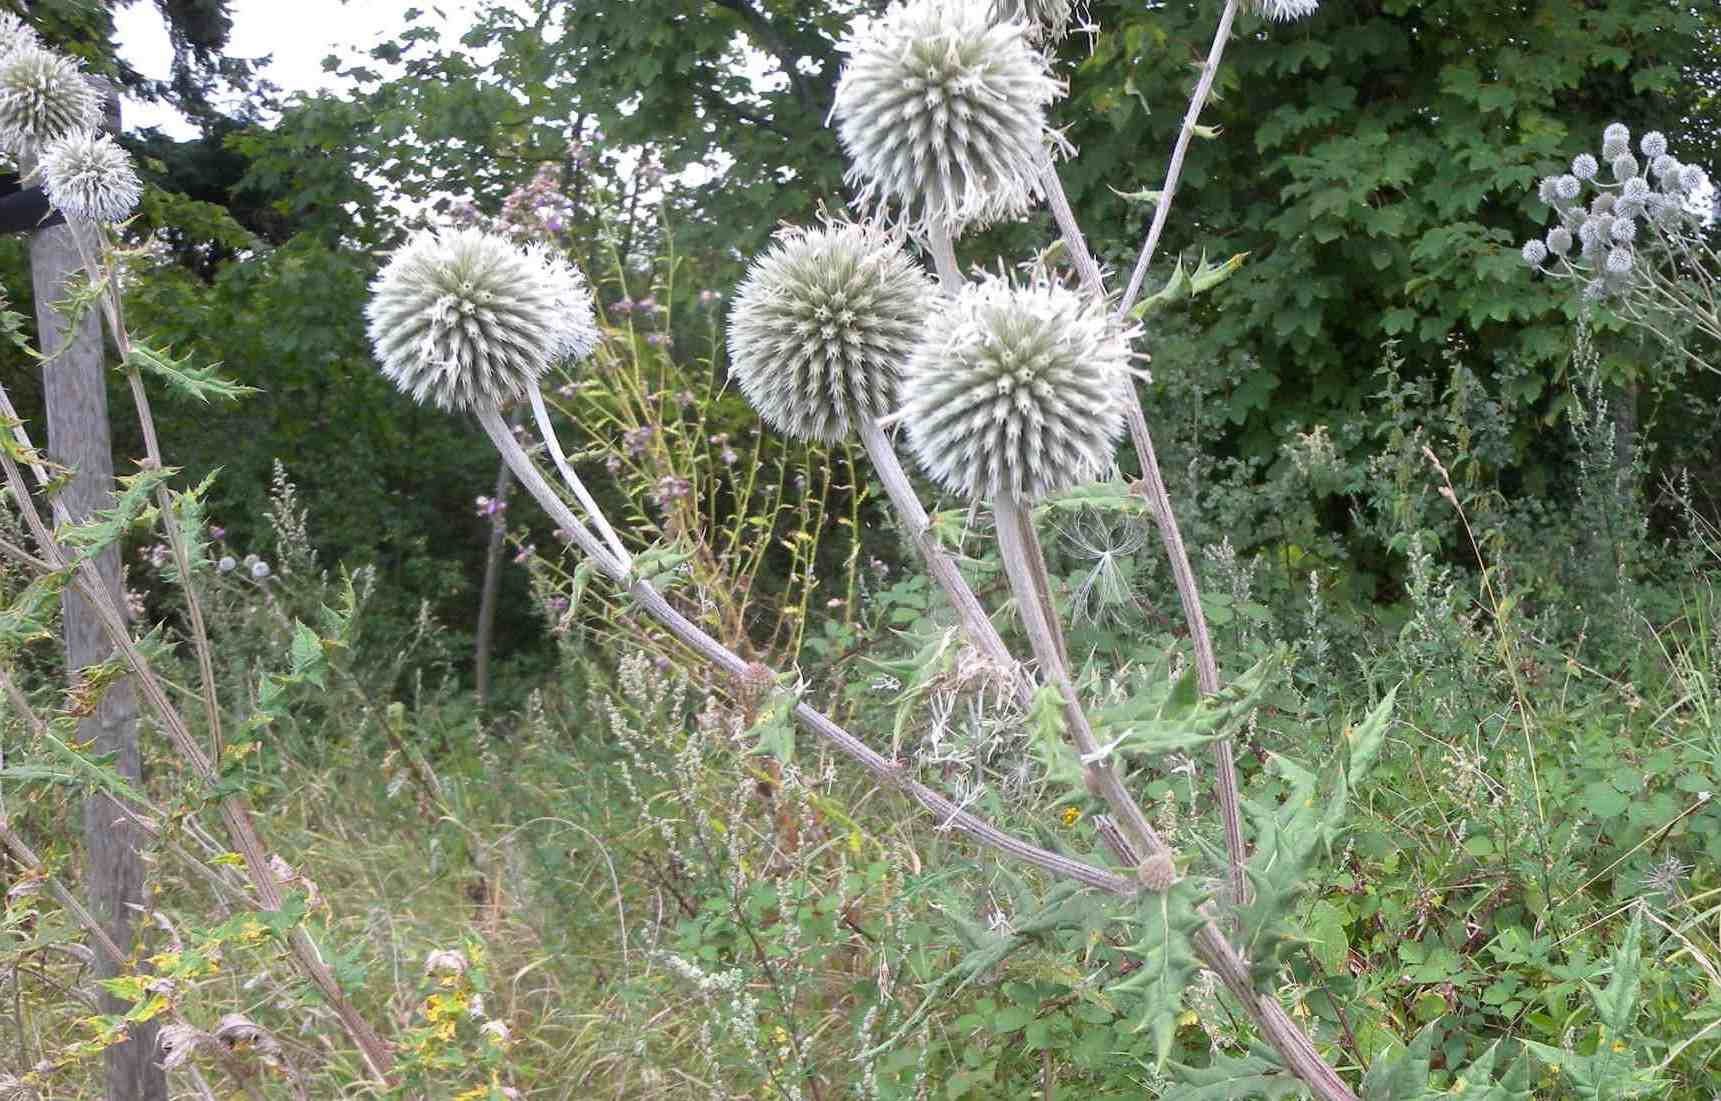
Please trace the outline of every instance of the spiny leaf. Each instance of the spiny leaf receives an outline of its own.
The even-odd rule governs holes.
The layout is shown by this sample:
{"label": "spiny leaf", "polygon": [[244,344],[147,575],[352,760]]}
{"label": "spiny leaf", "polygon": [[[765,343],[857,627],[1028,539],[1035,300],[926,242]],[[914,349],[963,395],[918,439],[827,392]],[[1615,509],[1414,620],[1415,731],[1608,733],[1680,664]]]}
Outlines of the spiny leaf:
{"label": "spiny leaf", "polygon": [[1531,1096],[1528,1070],[1529,1064],[1528,1056],[1521,1053],[1514,1061],[1502,1080],[1496,1080],[1495,1066],[1501,1042],[1496,1041],[1456,1077],[1453,1087],[1446,1096],[1453,1101],[1529,1101]]}
{"label": "spiny leaf", "polygon": [[1262,1098],[1271,1101],[1308,1095],[1307,1088],[1279,1062],[1276,1052],[1264,1042],[1252,1041],[1248,1053],[1240,1057],[1232,1057],[1216,1050],[1208,1067],[1196,1068],[1172,1062],[1177,1083],[1160,1094],[1160,1101],[1245,1101],[1252,1098]]}
{"label": "spiny leaf", "polygon": [[1126,980],[1113,986],[1113,994],[1132,992],[1140,995],[1140,1003],[1132,1011],[1138,1018],[1136,1030],[1149,1032],[1153,1039],[1158,1067],[1163,1067],[1169,1055],[1184,990],[1200,965],[1190,939],[1205,921],[1196,909],[1205,898],[1191,879],[1185,877],[1165,892],[1143,891],[1130,923],[1138,938],[1125,948],[1142,963]]}
{"label": "spiny leaf", "polygon": [[1432,1095],[1429,1085],[1433,1045],[1440,1021],[1436,1019],[1428,1024],[1403,1051],[1391,1056],[1383,1055],[1377,1056],[1362,1080],[1359,1092],[1362,1101],[1419,1101]]}
{"label": "spiny leaf", "polygon": [[1128,700],[1101,710],[1093,716],[1096,735],[1102,746],[1097,754],[1082,761],[1088,765],[1117,752],[1134,758],[1184,751],[1224,736],[1254,708],[1283,660],[1283,651],[1275,651],[1212,697],[1199,696],[1193,665],[1176,682],[1166,680],[1164,660],[1140,674]]}
{"label": "spiny leaf", "polygon": [[205,403],[212,399],[235,400],[247,394],[259,392],[256,388],[241,385],[217,374],[219,363],[200,368],[189,366],[190,358],[176,360],[165,349],[159,351],[140,344],[134,344],[124,362],[125,367],[154,375],[163,380],[170,392]]}
{"label": "spiny leaf", "polygon": [[1354,791],[1369,774],[1384,743],[1385,733],[1389,726],[1397,689],[1396,684],[1361,723],[1344,731],[1349,747],[1349,762],[1348,777],[1350,786]]}
{"label": "spiny leaf", "polygon": [[57,535],[62,545],[77,549],[79,561],[91,559],[116,542],[135,524],[153,519],[154,509],[150,502],[153,492],[177,471],[173,468],[157,467],[142,470],[135,474],[116,479],[121,489],[112,507],[96,511],[90,518],[82,523],[62,529]]}
{"label": "spiny leaf", "polygon": [[1193,271],[1186,270],[1180,256],[1171,275],[1160,290],[1144,298],[1131,309],[1130,316],[1139,320],[1151,313],[1185,300],[1194,298],[1220,285],[1241,268],[1249,253],[1236,253],[1222,262],[1210,264],[1204,254]]}
{"label": "spiny leaf", "polygon": [[1604,1041],[1629,1036],[1634,1030],[1641,976],[1641,941],[1643,926],[1643,911],[1639,907],[1635,911],[1624,937],[1613,958],[1612,975],[1606,988],[1598,990],[1591,982],[1585,982],[1596,1008],[1598,1017],[1606,1029]]}
{"label": "spiny leaf", "polygon": [[59,610],[61,594],[71,579],[70,571],[59,571],[34,578],[0,611],[0,659],[9,660],[25,647],[35,642],[56,638],[55,624]]}
{"label": "spiny leaf", "polygon": [[1269,768],[1283,777],[1290,789],[1283,803],[1275,807],[1247,799],[1243,804],[1255,831],[1255,847],[1245,870],[1254,896],[1238,913],[1244,949],[1258,983],[1275,974],[1284,955],[1303,940],[1293,919],[1316,849],[1330,850],[1341,823],[1347,791],[1343,772],[1335,772],[1333,790],[1322,807],[1318,799],[1315,774],[1276,754],[1269,761]]}

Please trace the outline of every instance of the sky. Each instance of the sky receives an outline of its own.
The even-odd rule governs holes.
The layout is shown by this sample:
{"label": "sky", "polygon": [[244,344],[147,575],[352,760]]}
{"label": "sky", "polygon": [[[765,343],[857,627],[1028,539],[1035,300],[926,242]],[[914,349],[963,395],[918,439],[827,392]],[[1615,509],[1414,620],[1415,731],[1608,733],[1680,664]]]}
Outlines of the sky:
{"label": "sky", "polygon": [[[392,38],[405,25],[401,14],[409,7],[420,7],[434,20],[436,10],[445,13],[446,39],[453,40],[465,29],[474,0],[229,0],[233,29],[227,55],[241,57],[273,56],[263,75],[288,91],[312,91],[340,86],[322,67],[322,60],[334,52],[349,60],[382,41]],[[164,23],[154,4],[142,0],[114,11],[121,56],[148,77],[166,78],[172,56]],[[141,103],[127,98],[121,108],[126,129],[154,125],[175,138],[195,137],[195,130],[166,105]]]}

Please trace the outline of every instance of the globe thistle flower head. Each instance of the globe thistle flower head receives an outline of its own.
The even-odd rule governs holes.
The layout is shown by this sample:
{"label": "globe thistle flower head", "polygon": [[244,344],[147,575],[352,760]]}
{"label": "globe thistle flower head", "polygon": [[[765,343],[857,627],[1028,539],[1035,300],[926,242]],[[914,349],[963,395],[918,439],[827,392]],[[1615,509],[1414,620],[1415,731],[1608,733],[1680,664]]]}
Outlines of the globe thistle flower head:
{"label": "globe thistle flower head", "polygon": [[1613,248],[1608,253],[1605,264],[1606,270],[1610,275],[1621,276],[1626,275],[1631,271],[1633,264],[1633,256],[1632,251],[1629,247],[1621,245]]}
{"label": "globe thistle flower head", "polygon": [[1258,15],[1273,21],[1286,22],[1312,15],[1318,10],[1319,4],[1318,0],[1249,0],[1248,6]]}
{"label": "globe thistle flower head", "polygon": [[1563,257],[1569,253],[1573,245],[1573,236],[1571,231],[1563,226],[1558,226],[1549,231],[1546,240],[1546,246],[1550,253]]}
{"label": "globe thistle flower head", "polygon": [[1541,179],[1538,186],[1538,197],[1545,204],[1549,206],[1559,206],[1564,202],[1559,195],[1558,186],[1558,177],[1548,176]]}
{"label": "globe thistle flower head", "polygon": [[1631,243],[1636,239],[1637,231],[1637,222],[1631,217],[1621,217],[1614,222],[1610,229],[1610,237],[1613,242],[1627,244]]}
{"label": "globe thistle flower head", "polygon": [[1658,131],[1651,131],[1646,133],[1640,138],[1639,147],[1643,155],[1648,158],[1653,159],[1665,154],[1667,150],[1667,140],[1664,134]]}
{"label": "globe thistle flower head", "polygon": [[1611,192],[1599,192],[1591,202],[1590,209],[1591,214],[1597,216],[1611,212],[1616,201],[1616,196]]}
{"label": "globe thistle flower head", "polygon": [[21,18],[8,12],[0,12],[0,58],[24,47],[36,47],[40,45],[39,37],[32,27]]}
{"label": "globe thistle flower head", "polygon": [[1589,180],[1594,178],[1599,167],[1595,157],[1587,152],[1575,157],[1571,164],[1571,174],[1581,180]]}
{"label": "globe thistle flower head", "polygon": [[44,189],[50,202],[66,215],[105,223],[122,221],[134,210],[141,195],[141,185],[128,154],[111,137],[88,130],[79,130],[49,142],[42,151],[39,167]]}
{"label": "globe thistle flower head", "polygon": [[38,46],[24,45],[0,58],[0,143],[13,155],[35,153],[48,141],[80,129],[94,129],[99,122],[99,100],[77,61]]}
{"label": "globe thistle flower head", "polygon": [[1668,154],[1664,153],[1653,158],[1650,167],[1650,172],[1659,181],[1665,182],[1669,176],[1677,177],[1682,166],[1676,158]]}
{"label": "globe thistle flower head", "polygon": [[880,417],[894,409],[900,377],[924,325],[928,304],[937,294],[932,282],[887,233],[869,226],[840,223],[816,230],[791,229],[780,234],[776,243],[753,264],[738,289],[729,325],[730,370],[744,396],[773,428],[794,438],[833,442],[848,435],[858,419]]}
{"label": "globe thistle flower head", "polygon": [[1569,202],[1577,199],[1581,192],[1582,186],[1578,178],[1569,174],[1555,178],[1555,192],[1559,200]]}
{"label": "globe thistle flower head", "polygon": [[602,335],[597,325],[591,289],[581,271],[557,250],[540,243],[526,245],[526,256],[543,269],[544,276],[555,297],[555,311],[557,322],[549,353],[550,361],[570,360],[579,361],[591,355],[601,341]]}
{"label": "globe thistle flower head", "polygon": [[1678,184],[1682,190],[1689,193],[1701,190],[1708,182],[1708,176],[1702,168],[1696,165],[1682,165],[1678,174]]}
{"label": "globe thistle flower head", "polygon": [[1625,181],[1619,196],[1620,201],[1644,202],[1651,192],[1648,182],[1641,177],[1635,176]]}
{"label": "globe thistle flower head", "polygon": [[968,224],[981,225],[1023,213],[1040,194],[1040,171],[1050,143],[1059,141],[1046,129],[1046,107],[1065,90],[1051,74],[1046,57],[1027,43],[1022,23],[992,21],[988,0],[909,0],[844,43],[849,58],[836,90],[832,114],[851,164],[847,179],[859,187],[861,204],[895,206],[914,224],[938,224],[955,234]]}
{"label": "globe thistle flower head", "polygon": [[1612,160],[1611,169],[1615,179],[1621,182],[1633,179],[1638,177],[1640,165],[1636,158],[1628,152],[1620,155]]}
{"label": "globe thistle flower head", "polygon": [[1532,239],[1524,243],[1521,250],[1522,258],[1527,265],[1533,268],[1540,268],[1549,255],[1549,250],[1546,244],[1540,239]]}
{"label": "globe thistle flower head", "polygon": [[496,406],[526,395],[570,340],[561,312],[567,305],[568,286],[542,262],[502,237],[475,229],[421,233],[396,252],[371,285],[371,298],[366,308],[367,331],[385,376],[412,399],[459,411]]}
{"label": "globe thistle flower head", "polygon": [[1610,161],[1624,152],[1629,152],[1630,144],[1630,129],[1623,124],[1616,122],[1604,127],[1603,138],[1603,158]]}
{"label": "globe thistle flower head", "polygon": [[994,276],[969,286],[932,313],[906,372],[902,416],[921,469],[948,490],[975,500],[1005,494],[1026,503],[1094,478],[1109,464],[1124,426],[1125,402],[1131,382],[1131,330],[1122,329],[1099,304],[1041,277],[1020,288]]}
{"label": "globe thistle flower head", "polygon": [[1073,0],[992,0],[991,18],[995,23],[1014,22],[1023,25],[1025,37],[1032,42],[1057,42],[1067,35],[1074,13]]}

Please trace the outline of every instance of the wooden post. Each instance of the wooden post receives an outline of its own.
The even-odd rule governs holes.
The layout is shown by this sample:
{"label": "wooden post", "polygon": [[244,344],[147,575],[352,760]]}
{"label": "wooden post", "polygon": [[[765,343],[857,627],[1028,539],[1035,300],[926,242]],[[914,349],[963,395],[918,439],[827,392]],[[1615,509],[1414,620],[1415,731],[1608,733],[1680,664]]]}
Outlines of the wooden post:
{"label": "wooden post", "polygon": [[[72,333],[55,305],[66,297],[66,284],[84,270],[71,226],[62,224],[35,231],[30,242],[30,262],[40,350],[51,358],[43,368],[49,456],[76,471],[58,497],[75,521],[112,504],[114,479],[102,327],[98,311],[88,311]],[[93,794],[84,803],[86,899],[115,945],[131,950],[133,922],[146,904],[140,834],[109,795]],[[138,702],[129,677],[110,686],[94,713],[81,720],[78,736],[99,754],[113,753],[117,770],[134,785],[142,779],[137,732]],[[129,1040],[106,1051],[106,1101],[167,1101],[165,1075],[155,1059],[156,1025],[132,1025]],[[68,674],[108,659],[114,652],[92,607],[74,588],[66,589],[62,605]],[[118,547],[109,547],[95,562],[105,588],[124,607]],[[99,951],[92,966],[98,978],[113,977],[119,969]],[[118,131],[118,97],[108,88],[108,126]],[[123,1013],[130,1005],[104,993],[102,1012]]]}

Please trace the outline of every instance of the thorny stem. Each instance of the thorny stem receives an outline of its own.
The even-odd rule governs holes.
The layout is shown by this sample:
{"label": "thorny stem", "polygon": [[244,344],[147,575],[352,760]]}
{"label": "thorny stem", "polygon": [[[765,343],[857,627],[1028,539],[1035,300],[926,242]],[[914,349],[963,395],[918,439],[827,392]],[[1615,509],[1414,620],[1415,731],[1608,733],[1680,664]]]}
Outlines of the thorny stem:
{"label": "thorny stem", "polygon": [[[1216,694],[1220,687],[1216,660],[1195,577],[1166,488],[1138,393],[1133,385],[1128,388],[1126,415],[1131,439],[1142,467],[1142,478],[1133,488],[1142,496],[1157,521],[1194,649],[1198,685],[1204,694]],[[1116,307],[1115,316],[1123,320],[1134,303],[1164,228],[1193,132],[1212,87],[1238,7],[1238,0],[1228,0],[1177,140],[1148,235],[1125,294]],[[1236,904],[1247,901],[1246,850],[1243,843],[1240,805],[1233,748],[1229,738],[1214,743],[1216,784],[1229,864],[1229,896]],[[1076,221],[1060,179],[1048,157],[1041,173],[1050,207],[1083,284],[1098,302],[1107,300],[1103,276]]]}
{"label": "thorny stem", "polygon": [[[901,789],[940,822],[942,828],[959,830],[982,844],[1048,872],[1125,898],[1140,892],[1136,880],[1036,847],[996,828],[931,789],[909,778],[901,767],[882,756],[812,706],[797,701],[793,714],[806,729],[827,741],[885,783]],[[570,510],[526,454],[494,407],[475,409],[481,425],[523,486],[609,577],[623,584],[639,606],[665,626],[677,639],[715,667],[736,678],[748,675],[750,665],[683,616],[646,579],[628,579],[591,533],[573,518]],[[1323,1101],[1357,1101],[1356,1097],[1314,1050],[1312,1043],[1270,995],[1254,991],[1247,964],[1215,924],[1209,921],[1193,937],[1194,949],[1233,994],[1284,1059],[1287,1067],[1315,1089]],[[1164,842],[1151,833],[1147,845],[1151,853],[1165,850]]]}
{"label": "thorny stem", "polygon": [[[944,828],[957,829],[978,841],[1055,874],[1116,894],[1132,894],[1136,888],[1131,881],[1100,868],[1038,848],[993,827],[936,792],[909,778],[901,767],[876,752],[825,715],[802,701],[793,710],[800,723],[890,785],[901,789],[936,817]],[[735,678],[746,678],[750,664],[683,616],[646,579],[632,578],[605,554],[596,537],[577,521],[508,429],[497,408],[477,407],[475,415],[521,484],[559,525],[572,534],[580,550],[592,558],[610,579],[625,587],[637,604],[707,662]]]}
{"label": "thorny stem", "polygon": [[1168,846],[1151,825],[1136,800],[1131,796],[1111,761],[1098,756],[1099,745],[1075,692],[1064,653],[1059,622],[1051,606],[1049,584],[1030,514],[1008,493],[999,493],[993,502],[1000,554],[1033,651],[1046,681],[1062,697],[1067,731],[1086,763],[1094,794],[1103,798],[1135,847],[1151,855],[1170,851]]}
{"label": "thorny stem", "polygon": [[[104,629],[136,679],[140,691],[176,749],[198,779],[213,789],[220,785],[221,774],[170,699],[154,669],[134,643],[125,618],[90,561],[70,560],[42,519],[20,470],[8,452],[0,449],[0,468],[45,560],[57,571],[72,571],[73,582],[88,599]],[[288,938],[292,955],[358,1047],[367,1066],[378,1079],[385,1079],[394,1060],[387,1044],[350,1003],[304,928],[296,927]],[[285,899],[246,805],[236,795],[222,798],[218,806],[235,850],[240,853],[262,909],[280,910]],[[4,387],[0,385],[0,414],[14,421],[19,420]],[[63,505],[52,503],[56,523],[70,524]],[[25,448],[30,444],[21,426],[14,428],[14,436]],[[46,469],[37,463],[31,464],[39,479],[46,479]]]}

